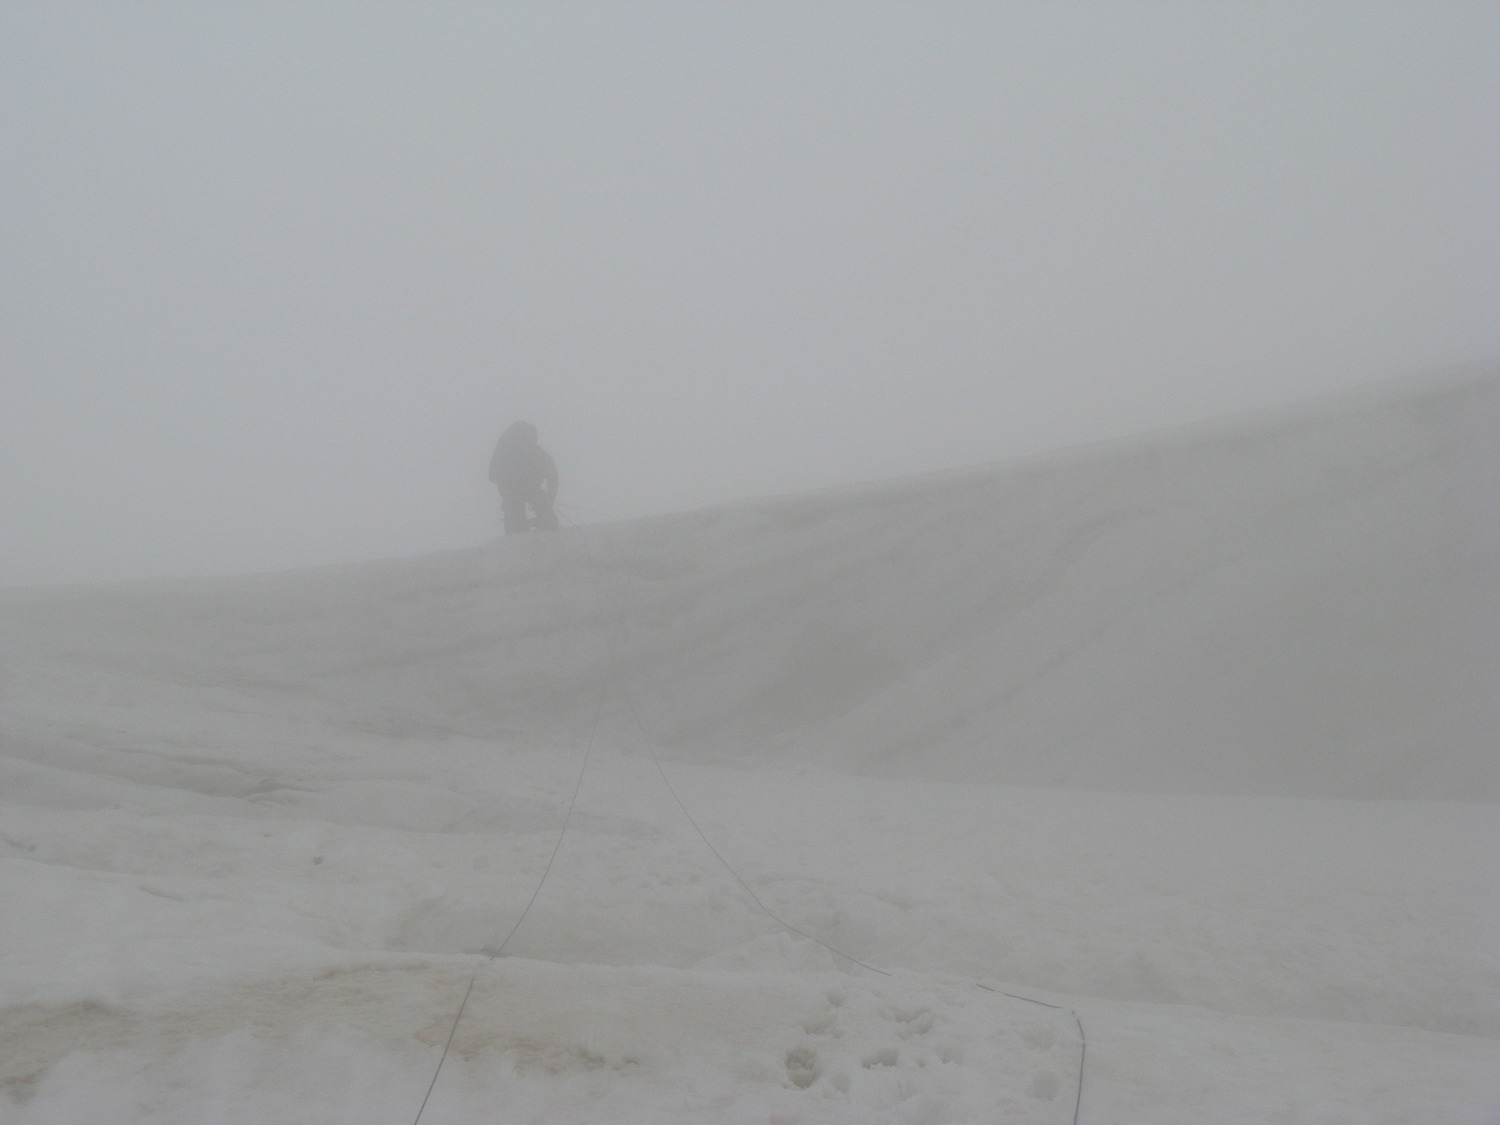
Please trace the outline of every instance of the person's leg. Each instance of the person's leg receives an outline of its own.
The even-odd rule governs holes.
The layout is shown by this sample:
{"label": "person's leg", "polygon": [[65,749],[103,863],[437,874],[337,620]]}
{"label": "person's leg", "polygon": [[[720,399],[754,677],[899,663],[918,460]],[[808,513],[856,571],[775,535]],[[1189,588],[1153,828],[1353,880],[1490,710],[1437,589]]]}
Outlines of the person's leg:
{"label": "person's leg", "polygon": [[504,525],[504,532],[508,535],[528,531],[530,526],[526,513],[526,497],[511,490],[501,489],[501,496]]}
{"label": "person's leg", "polygon": [[532,496],[531,505],[536,514],[532,524],[533,528],[539,530],[558,530],[559,522],[551,499],[539,493]]}

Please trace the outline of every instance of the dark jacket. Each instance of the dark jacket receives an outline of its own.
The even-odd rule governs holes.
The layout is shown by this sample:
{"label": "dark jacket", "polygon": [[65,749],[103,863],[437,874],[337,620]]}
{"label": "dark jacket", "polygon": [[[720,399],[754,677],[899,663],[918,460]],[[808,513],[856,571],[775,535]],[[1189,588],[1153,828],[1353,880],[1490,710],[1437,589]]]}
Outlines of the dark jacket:
{"label": "dark jacket", "polygon": [[548,500],[555,497],[558,485],[556,465],[550,455],[537,444],[536,428],[527,422],[516,422],[504,432],[497,443],[490,462],[489,479],[497,485],[502,493],[511,492],[523,495],[539,495]]}

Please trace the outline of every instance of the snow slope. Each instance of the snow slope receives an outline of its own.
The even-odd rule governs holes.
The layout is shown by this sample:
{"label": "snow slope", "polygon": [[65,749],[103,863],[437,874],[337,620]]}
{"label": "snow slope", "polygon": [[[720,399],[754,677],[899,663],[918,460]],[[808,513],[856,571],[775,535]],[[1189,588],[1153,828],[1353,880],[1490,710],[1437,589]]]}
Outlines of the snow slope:
{"label": "snow slope", "polygon": [[1500,377],[1472,370],[1243,419],[995,466],[526,538],[444,555],[262,577],[0,591],[0,1121],[411,1122],[453,1037],[421,1121],[1071,1121],[1500,1121],[1500,772],[1496,752],[1500,568]]}

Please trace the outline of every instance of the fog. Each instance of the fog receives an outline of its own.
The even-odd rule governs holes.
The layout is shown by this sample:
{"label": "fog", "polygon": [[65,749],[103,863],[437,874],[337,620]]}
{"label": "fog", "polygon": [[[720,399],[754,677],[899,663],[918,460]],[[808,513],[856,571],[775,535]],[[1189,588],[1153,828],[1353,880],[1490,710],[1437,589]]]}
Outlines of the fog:
{"label": "fog", "polygon": [[1500,353],[1500,9],[1490,4],[1296,4],[1165,5],[4,5],[0,24],[0,585],[265,570],[475,545],[497,534],[499,511],[484,469],[495,436],[516,417],[533,421],[561,467],[563,513],[581,523],[964,465],[1222,414]]}
{"label": "fog", "polygon": [[1357,1121],[1371,1125],[1494,1125],[1500,1098],[1500,760],[1495,756],[1500,605],[1500,365],[968,470],[503,539],[453,551],[271,575],[0,592],[0,1117],[9,1125],[210,1123],[820,1125],[1166,1125]]}

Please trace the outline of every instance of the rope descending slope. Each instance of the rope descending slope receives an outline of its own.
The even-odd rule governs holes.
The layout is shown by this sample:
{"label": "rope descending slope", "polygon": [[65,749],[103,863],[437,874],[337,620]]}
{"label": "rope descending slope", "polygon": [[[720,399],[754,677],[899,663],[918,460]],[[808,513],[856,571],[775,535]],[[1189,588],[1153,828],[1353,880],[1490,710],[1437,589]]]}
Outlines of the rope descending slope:
{"label": "rope descending slope", "polygon": [[[618,684],[639,738],[668,793],[701,842],[761,912],[786,931],[814,943],[855,966],[889,978],[891,972],[865,962],[780,917],[762,899],[708,837],[674,785],[648,732],[635,700],[617,674],[615,644],[628,613],[629,585],[625,601],[606,639],[604,676],[599,701],[595,709],[583,756],[559,833],[542,873],[525,907],[499,946],[485,951],[490,961],[502,955],[537,900],[551,872],[571,822],[580,790],[589,766],[611,684]],[[1078,1077],[1072,1123],[1079,1125],[1087,1043],[1080,1017],[1074,1009],[1003,991],[975,981],[979,989],[1072,1015],[1079,1037]],[[436,1068],[412,1125],[418,1125],[439,1079],[478,976],[484,965],[479,965],[470,976]],[[596,603],[603,609],[604,601],[593,554],[585,531],[569,520],[578,532],[594,582]]]}

